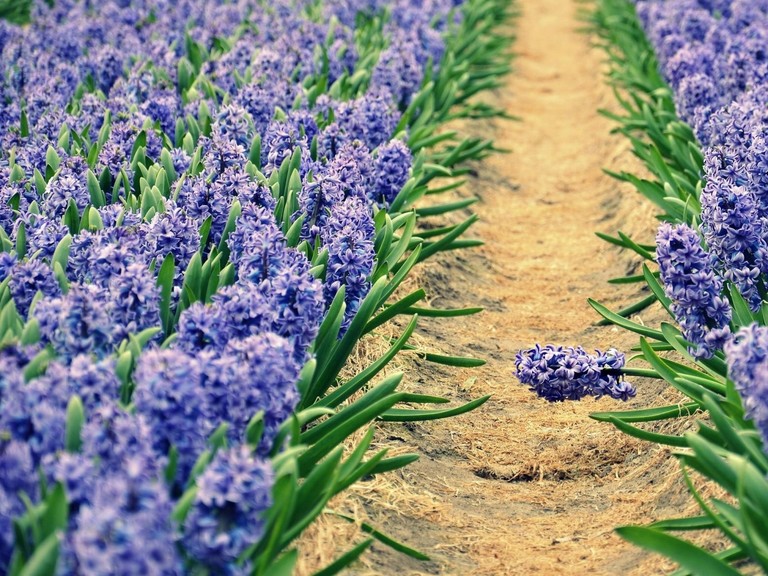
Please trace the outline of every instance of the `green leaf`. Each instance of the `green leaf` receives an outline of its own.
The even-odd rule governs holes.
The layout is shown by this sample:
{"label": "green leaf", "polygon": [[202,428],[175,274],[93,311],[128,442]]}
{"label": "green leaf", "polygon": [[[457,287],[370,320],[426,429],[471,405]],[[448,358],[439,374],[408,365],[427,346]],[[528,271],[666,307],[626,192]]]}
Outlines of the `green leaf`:
{"label": "green leaf", "polygon": [[474,307],[459,309],[441,309],[414,307],[410,307],[404,312],[408,314],[417,314],[422,317],[459,317],[473,315],[484,311],[484,308],[480,307]]}
{"label": "green leaf", "polygon": [[388,410],[381,415],[379,419],[385,421],[396,421],[400,422],[419,421],[434,420],[457,416],[473,410],[485,403],[492,395],[486,395],[463,405],[454,408],[441,410],[392,409]]}
{"label": "green leaf", "polygon": [[729,293],[732,306],[734,322],[737,328],[747,326],[751,324],[755,321],[755,317],[751,311],[747,303],[735,285],[728,283],[728,293]]}
{"label": "green leaf", "polygon": [[699,403],[693,402],[685,404],[677,404],[656,408],[621,411],[609,412],[598,412],[590,414],[590,418],[599,421],[609,421],[613,418],[619,419],[625,422],[647,422],[680,417],[691,415],[701,408]]}
{"label": "green leaf", "polygon": [[364,551],[368,549],[374,540],[371,538],[362,542],[343,555],[327,567],[315,573],[314,576],[332,576],[339,573],[346,568],[361,556]]}
{"label": "green leaf", "polygon": [[67,527],[69,508],[64,488],[61,483],[57,483],[52,491],[49,492],[45,500],[44,506],[44,510],[40,518],[40,530],[41,541],[43,541],[60,530],[65,530]]}
{"label": "green leaf", "polygon": [[24,222],[21,222],[18,227],[17,231],[16,244],[16,253],[19,260],[23,259],[25,257],[27,249],[26,234],[26,226]]}
{"label": "green leaf", "polygon": [[420,217],[427,217],[441,215],[449,212],[456,211],[466,208],[476,203],[479,200],[476,196],[471,198],[465,199],[458,201],[441,205],[418,208],[415,212]]}
{"label": "green leaf", "polygon": [[702,515],[700,516],[684,518],[667,519],[655,522],[649,525],[652,528],[667,531],[687,531],[704,530],[716,527],[708,515]]}
{"label": "green leaf", "polygon": [[[412,558],[423,561],[429,561],[430,557],[393,539],[372,527],[369,523],[361,522],[360,528],[377,540],[391,548]],[[333,515],[353,523],[357,523],[357,520],[349,516],[340,513],[330,512]]]}
{"label": "green leaf", "polygon": [[270,576],[293,576],[296,563],[298,559],[298,552],[296,549],[292,549],[283,555],[268,567],[268,572],[264,572]]}
{"label": "green leaf", "polygon": [[316,405],[321,406],[336,407],[366,385],[371,380],[395,357],[397,353],[405,347],[417,324],[417,317],[413,317],[402,334],[386,353],[354,377],[345,383],[337,387],[335,390],[319,400]]}
{"label": "green leaf", "polygon": [[263,410],[256,413],[251,419],[246,429],[245,439],[247,444],[255,449],[257,448],[261,440],[265,424],[264,419],[264,412]]}
{"label": "green leaf", "polygon": [[171,334],[173,326],[173,315],[171,309],[171,297],[173,289],[173,282],[175,274],[175,262],[173,253],[169,252],[165,257],[158,273],[157,284],[160,289],[160,314],[164,334],[167,336]]}
{"label": "green leaf", "polygon": [[476,358],[468,357],[451,356],[428,353],[417,351],[418,355],[428,361],[438,364],[457,367],[469,368],[482,366],[486,364],[486,360]]}
{"label": "green leaf", "polygon": [[97,178],[92,171],[88,168],[86,175],[87,187],[89,192],[91,204],[97,209],[106,205],[106,197]]}
{"label": "green leaf", "polygon": [[44,541],[37,546],[33,554],[25,564],[18,576],[54,576],[56,572],[56,566],[59,554],[59,534],[55,532],[47,537]]}
{"label": "green leaf", "polygon": [[663,555],[675,561],[695,575],[706,576],[740,576],[739,572],[708,552],[688,542],[666,534],[656,529],[636,526],[628,526],[616,529],[619,535],[626,540],[641,547]]}
{"label": "green leaf", "polygon": [[685,437],[676,436],[656,433],[640,429],[629,424],[616,417],[610,417],[606,419],[614,425],[614,426],[623,432],[631,436],[654,443],[678,447],[684,447],[688,446],[688,442]]}
{"label": "green leaf", "polygon": [[84,408],[81,399],[75,395],[70,398],[67,408],[65,443],[65,448],[68,452],[75,453],[80,451],[81,443],[81,432],[85,419]]}
{"label": "green leaf", "polygon": [[[622,318],[626,318],[643,310],[655,302],[657,298],[655,294],[653,294],[613,314]],[[616,324],[615,320],[608,318],[604,318],[595,324],[599,326],[605,326],[612,323]]]}
{"label": "green leaf", "polygon": [[604,306],[591,299],[587,299],[588,303],[602,316],[611,323],[641,335],[661,341],[666,340],[660,331],[649,328],[626,319],[619,314],[614,313]]}

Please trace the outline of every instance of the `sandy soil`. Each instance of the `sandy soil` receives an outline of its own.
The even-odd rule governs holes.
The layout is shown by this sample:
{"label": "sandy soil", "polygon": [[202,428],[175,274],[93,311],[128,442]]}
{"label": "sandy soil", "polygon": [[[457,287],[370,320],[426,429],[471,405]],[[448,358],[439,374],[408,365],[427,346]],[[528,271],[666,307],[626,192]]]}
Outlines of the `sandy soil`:
{"label": "sandy soil", "polygon": [[[335,506],[367,520],[390,535],[431,555],[431,562],[417,562],[377,544],[351,574],[551,575],[663,573],[672,566],[621,541],[611,530],[618,525],[676,515],[689,505],[675,462],[667,450],[637,441],[587,417],[590,412],[622,408],[610,399],[553,405],[537,398],[514,378],[514,353],[537,342],[630,350],[637,338],[610,327],[595,327],[597,316],[585,300],[592,296],[616,310],[640,298],[636,287],[612,287],[606,281],[637,269],[638,261],[599,240],[593,232],[629,231],[641,242],[651,241],[655,226],[652,211],[635,193],[603,175],[601,168],[640,170],[623,139],[609,134],[612,125],[595,111],[612,105],[612,97],[601,76],[603,56],[579,29],[579,0],[518,0],[521,14],[516,24],[516,66],[506,88],[488,99],[522,119],[521,123],[500,121],[467,128],[487,135],[513,154],[492,157],[477,167],[477,174],[462,193],[482,199],[473,209],[482,219],[472,232],[487,243],[483,248],[444,255],[422,270],[418,283],[426,287],[435,307],[485,306],[485,313],[466,319],[422,320],[417,341],[426,348],[488,359],[486,367],[462,371],[412,359],[405,368],[411,389],[464,401],[490,392],[494,398],[474,413],[444,422],[382,426],[380,446],[422,453],[421,460],[403,471],[362,483]],[[302,571],[321,564],[334,544],[350,547],[346,530],[330,521],[315,528],[303,550]],[[632,408],[678,398],[655,381],[640,381]],[[658,312],[644,312],[650,322]]]}

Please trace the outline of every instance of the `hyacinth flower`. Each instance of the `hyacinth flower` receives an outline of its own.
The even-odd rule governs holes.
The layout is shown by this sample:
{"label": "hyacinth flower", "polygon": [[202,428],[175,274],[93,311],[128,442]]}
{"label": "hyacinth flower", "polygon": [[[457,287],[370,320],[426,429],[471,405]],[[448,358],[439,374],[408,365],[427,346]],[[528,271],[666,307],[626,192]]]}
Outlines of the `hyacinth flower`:
{"label": "hyacinth flower", "polygon": [[605,396],[625,401],[636,395],[636,389],[624,379],[624,354],[612,348],[603,353],[597,349],[595,354],[589,354],[581,347],[565,347],[549,344],[543,347],[538,344],[533,348],[517,352],[515,363],[517,378],[539,396],[551,402],[560,402],[568,400],[580,400],[588,395],[597,398]]}
{"label": "hyacinth flower", "polygon": [[656,255],[666,296],[672,301],[671,309],[685,337],[693,345],[688,348],[694,357],[709,358],[717,351],[721,349],[730,336],[731,307],[727,299],[722,297],[723,281],[715,272],[712,265],[712,257],[703,249],[698,233],[688,225],[683,224],[675,226],[665,223],[660,226],[656,239],[657,246]]}
{"label": "hyacinth flower", "polygon": [[[743,186],[731,176],[729,168],[732,164],[724,150],[709,149],[705,158],[705,167],[707,182],[701,195],[702,213],[702,231],[709,250],[717,259],[717,265],[722,276],[736,286],[753,311],[759,310],[764,297],[765,286],[762,278],[768,271],[768,247],[763,231],[763,219],[760,215],[758,199],[750,187]],[[742,171],[736,164],[737,173]]]}
{"label": "hyacinth flower", "polygon": [[743,400],[746,417],[752,419],[762,435],[764,447],[768,447],[768,327],[753,324],[741,329],[727,345],[725,349],[728,368],[728,376],[734,383]]}
{"label": "hyacinth flower", "polygon": [[203,474],[197,480],[197,488],[192,506],[184,521],[182,541],[187,551],[193,559],[217,574],[233,574],[238,557],[250,546],[260,539],[264,530],[264,514],[272,504],[272,489],[274,474],[269,462],[254,456],[247,445],[218,452]]}

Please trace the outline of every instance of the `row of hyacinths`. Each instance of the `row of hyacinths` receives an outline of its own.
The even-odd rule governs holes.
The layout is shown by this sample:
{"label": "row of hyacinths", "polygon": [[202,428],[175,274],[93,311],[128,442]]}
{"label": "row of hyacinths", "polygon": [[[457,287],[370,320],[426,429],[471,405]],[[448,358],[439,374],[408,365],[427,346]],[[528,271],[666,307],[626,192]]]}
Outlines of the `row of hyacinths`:
{"label": "row of hyacinths", "polygon": [[725,350],[731,378],[741,394],[747,410],[768,443],[768,380],[758,375],[768,369],[768,328],[753,323],[732,334],[733,311],[725,287],[733,286],[733,296],[742,300],[756,314],[768,299],[768,141],[766,137],[768,121],[768,2],[757,0],[680,0],[666,1],[646,0],[637,2],[636,9],[643,26],[656,51],[661,72],[674,94],[675,108],[680,119],[691,126],[703,150],[703,188],[700,194],[700,211],[689,224],[663,225],[658,232],[656,256],[667,297],[695,357],[706,359]]}
{"label": "row of hyacinths", "polygon": [[[461,17],[455,1],[349,0],[342,2],[223,0],[107,0],[34,2],[30,26],[0,25],[0,150],[0,339],[0,572],[20,573],[58,556],[57,574],[108,574],[251,573],[247,553],[259,541],[272,500],[274,473],[269,458],[279,429],[301,400],[296,385],[330,305],[343,297],[339,335],[343,335],[370,288],[375,255],[374,214],[393,202],[409,178],[413,157],[404,141],[392,138],[403,126],[401,115],[445,49],[444,35]],[[42,557],[31,546],[42,543],[59,551]],[[51,539],[43,517],[64,533]],[[220,449],[211,457],[210,438],[218,433]],[[291,196],[275,195],[291,177]]]}
{"label": "row of hyacinths", "polygon": [[[677,404],[591,414],[594,419],[610,422],[629,435],[674,448],[688,487],[702,511],[698,516],[660,520],[648,526],[623,526],[617,531],[632,543],[666,556],[680,564],[682,574],[739,576],[739,568],[768,570],[768,547],[764,528],[768,505],[768,304],[768,195],[768,148],[765,137],[768,126],[768,2],[761,0],[599,0],[592,21],[610,62],[609,78],[616,89],[618,111],[604,111],[618,124],[617,131],[629,137],[634,152],[647,168],[645,174],[614,173],[661,209],[655,243],[641,245],[620,231],[616,237],[600,233],[601,237],[643,258],[642,273],[615,280],[643,285],[648,295],[634,305],[615,313],[596,302],[589,301],[605,320],[641,336],[637,357],[649,366],[634,373],[663,380],[686,398]],[[656,301],[675,320],[652,327],[631,316]],[[710,530],[720,537],[716,546],[702,547],[681,536],[692,530]],[[693,416],[694,426],[647,428],[643,423]],[[718,488],[717,497],[710,497],[700,488],[702,478]]]}

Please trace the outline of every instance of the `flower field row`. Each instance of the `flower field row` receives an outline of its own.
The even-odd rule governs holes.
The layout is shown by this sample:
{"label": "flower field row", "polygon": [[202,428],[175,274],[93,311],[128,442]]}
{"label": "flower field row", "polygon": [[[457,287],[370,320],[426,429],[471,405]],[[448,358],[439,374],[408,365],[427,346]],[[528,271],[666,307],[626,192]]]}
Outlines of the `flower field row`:
{"label": "flower field row", "polygon": [[[768,269],[766,228],[766,109],[768,4],[759,1],[701,0],[600,0],[591,22],[611,60],[610,78],[617,90],[620,113],[608,113],[650,172],[650,179],[627,173],[613,175],[632,184],[659,209],[661,222],[655,244],[639,244],[623,233],[603,238],[646,259],[642,273],[622,281],[644,285],[650,296],[617,314],[594,301],[592,305],[606,320],[642,336],[636,351],[648,367],[635,369],[637,374],[665,380],[688,399],[680,404],[648,409],[594,414],[594,418],[611,422],[624,432],[646,440],[675,447],[687,485],[701,509],[701,516],[661,520],[648,527],[623,527],[618,532],[628,540],[665,555],[680,564],[679,574],[739,574],[739,568],[768,570],[768,541],[765,534],[765,518],[768,513],[768,372]],[[699,413],[697,430],[680,435],[662,434],[637,424]],[[701,530],[718,532],[729,545],[715,553],[675,534]],[[654,302],[659,302],[671,318],[654,329],[631,320],[630,316]],[[709,479],[731,498],[705,498],[699,490],[697,477]]]}
{"label": "flower field row", "polygon": [[[362,477],[403,467],[416,457],[368,453],[374,428],[347,454],[341,442],[375,420],[423,420],[453,416],[480,406],[486,398],[446,410],[395,408],[396,404],[438,404],[443,398],[397,391],[402,374],[373,382],[393,357],[408,346],[418,315],[460,315],[476,309],[443,311],[418,307],[423,289],[393,301],[393,295],[414,266],[438,252],[476,245],[461,237],[476,219],[440,229],[420,230],[421,219],[467,207],[471,201],[416,208],[419,198],[455,188],[465,162],[492,152],[490,141],[461,137],[443,126],[452,119],[500,116],[499,110],[469,100],[506,73],[505,38],[495,32],[510,8],[500,0],[359,1],[149,0],[100,2],[60,0],[32,2],[29,25],[0,22],[2,60],[0,134],[0,572],[18,575],[73,574],[291,574],[298,553],[290,545],[334,497]],[[400,313],[412,318],[386,354],[349,380],[339,376],[358,340]],[[373,541],[367,538],[321,572],[335,574],[359,556]],[[427,360],[467,366],[479,364],[476,359],[425,355]],[[422,555],[367,528],[372,535],[417,558]]]}

